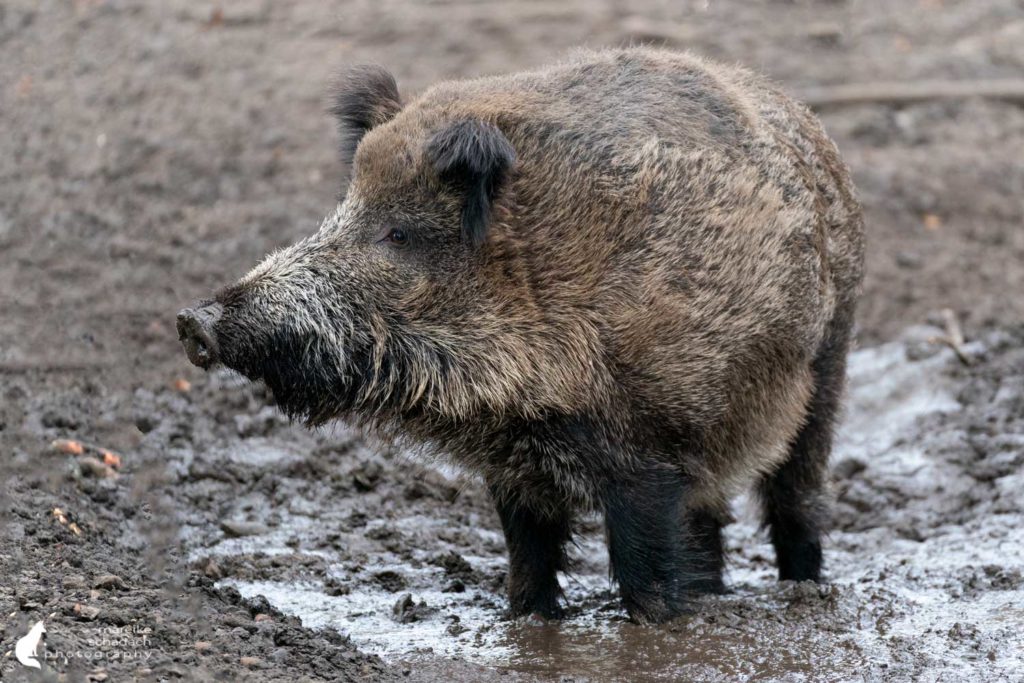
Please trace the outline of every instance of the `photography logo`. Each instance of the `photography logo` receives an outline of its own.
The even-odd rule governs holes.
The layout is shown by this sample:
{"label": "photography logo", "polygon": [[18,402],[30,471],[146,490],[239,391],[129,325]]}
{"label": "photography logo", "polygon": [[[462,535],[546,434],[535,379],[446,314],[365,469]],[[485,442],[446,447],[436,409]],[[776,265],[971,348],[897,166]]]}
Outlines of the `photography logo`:
{"label": "photography logo", "polygon": [[45,632],[44,622],[40,620],[33,626],[27,634],[18,640],[15,646],[15,655],[17,659],[22,665],[35,668],[42,668],[37,658],[37,647]]}
{"label": "photography logo", "polygon": [[52,665],[62,661],[65,665],[72,659],[79,659],[97,662],[103,660],[147,660],[151,655],[153,628],[142,625],[136,625],[120,627],[110,626],[92,630],[87,637],[77,639],[74,645],[67,649],[41,646],[41,641],[47,631],[41,619],[22,637],[15,643],[14,654],[19,663],[27,667],[42,669],[41,660]]}

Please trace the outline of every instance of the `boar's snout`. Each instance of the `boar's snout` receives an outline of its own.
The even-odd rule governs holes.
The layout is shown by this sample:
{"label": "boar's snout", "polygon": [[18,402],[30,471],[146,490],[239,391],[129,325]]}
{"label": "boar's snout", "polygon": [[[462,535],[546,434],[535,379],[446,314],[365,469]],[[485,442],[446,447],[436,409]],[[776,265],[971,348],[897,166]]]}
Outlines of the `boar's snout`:
{"label": "boar's snout", "polygon": [[205,305],[183,309],[177,315],[177,328],[179,339],[182,343],[188,358],[194,365],[206,369],[218,361],[218,348],[214,328],[222,313],[222,306],[218,302]]}

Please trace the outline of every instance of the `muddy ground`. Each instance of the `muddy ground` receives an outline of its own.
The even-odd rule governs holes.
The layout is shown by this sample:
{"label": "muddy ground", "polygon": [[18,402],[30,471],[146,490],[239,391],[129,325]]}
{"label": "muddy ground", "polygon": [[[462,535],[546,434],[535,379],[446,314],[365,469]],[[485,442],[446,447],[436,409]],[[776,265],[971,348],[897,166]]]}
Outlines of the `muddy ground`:
{"label": "muddy ground", "polygon": [[[853,170],[867,214],[869,268],[851,371],[850,406],[834,459],[836,518],[828,549],[830,585],[779,585],[772,579],[771,552],[741,500],[729,534],[731,594],[704,601],[697,615],[657,629],[627,624],[608,584],[597,520],[585,521],[574,574],[565,580],[572,611],[562,626],[506,622],[500,616],[504,561],[497,521],[478,483],[455,472],[438,470],[336,426],[314,434],[280,419],[266,394],[221,372],[206,376],[187,366],[173,334],[173,313],[186,302],[239,275],[262,255],[313,230],[341,189],[333,124],[323,113],[330,76],[347,62],[377,61],[390,67],[407,93],[442,78],[506,71],[544,63],[576,45],[664,44],[754,66],[793,90],[846,82],[1017,77],[1024,68],[1024,6],[1013,0],[677,2],[358,2],[6,0],[0,8],[0,556],[0,672],[10,680],[552,680],[1024,680],[1024,229],[1024,109],[1011,103],[977,100],[827,108],[821,114]],[[963,360],[933,341],[944,308],[953,309],[968,338]],[[42,619],[41,673],[15,660],[14,642]],[[55,450],[56,438],[84,443],[82,455]]]}

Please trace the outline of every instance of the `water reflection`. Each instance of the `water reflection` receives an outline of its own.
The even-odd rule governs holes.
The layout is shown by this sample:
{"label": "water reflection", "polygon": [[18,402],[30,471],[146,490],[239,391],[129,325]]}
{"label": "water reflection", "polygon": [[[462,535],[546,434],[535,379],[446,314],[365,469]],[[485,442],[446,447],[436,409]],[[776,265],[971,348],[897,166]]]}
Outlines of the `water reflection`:
{"label": "water reflection", "polygon": [[821,637],[814,630],[784,625],[781,620],[765,622],[763,613],[747,622],[724,623],[713,613],[735,613],[734,599],[725,599],[722,612],[709,605],[712,615],[686,617],[664,626],[642,626],[631,623],[620,617],[585,623],[570,621],[559,624],[524,620],[508,625],[499,643],[511,656],[502,668],[547,677],[566,675],[604,681],[667,680],[700,680],[813,679],[816,668],[826,662],[833,672],[839,666],[856,667],[861,657],[857,647],[835,649],[835,642]]}

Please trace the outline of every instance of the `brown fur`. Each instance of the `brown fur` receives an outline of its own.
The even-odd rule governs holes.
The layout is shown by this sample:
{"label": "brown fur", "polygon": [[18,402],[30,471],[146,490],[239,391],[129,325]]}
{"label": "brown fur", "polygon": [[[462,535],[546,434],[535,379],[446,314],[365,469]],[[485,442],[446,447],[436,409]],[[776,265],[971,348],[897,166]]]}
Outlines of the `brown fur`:
{"label": "brown fur", "polygon": [[[688,467],[718,495],[734,476],[774,468],[800,425],[811,390],[808,368],[837,305],[851,306],[860,279],[861,219],[844,166],[811,114],[748,74],[683,55],[650,51],[586,53],[568,63],[538,73],[448,84],[433,88],[363,140],[353,196],[385,199],[414,195],[423,175],[419,156],[427,135],[442,122],[472,117],[495,123],[507,134],[522,159],[478,264],[473,264],[474,314],[465,318],[475,331],[440,329],[461,346],[478,342],[492,359],[462,386],[448,386],[434,395],[438,409],[457,417],[486,408],[530,416],[554,409],[593,412],[614,420],[631,403],[671,424],[704,430],[717,446]],[[410,305],[437,306],[425,278],[409,294]],[[693,94],[693,104],[681,107],[670,87],[676,78]],[[620,107],[628,104],[659,121],[632,123]],[[571,482],[582,468],[570,467],[564,478]],[[613,358],[620,369],[599,363]],[[628,76],[640,72],[648,82]]]}
{"label": "brown fur", "polygon": [[[372,124],[355,133],[353,179],[344,203],[315,236],[276,255],[219,296],[226,315],[218,333],[225,363],[270,383],[288,408],[317,422],[336,417],[367,423],[440,453],[485,476],[500,505],[544,519],[560,519],[580,508],[609,508],[612,488],[662,470],[676,474],[686,491],[682,510],[708,515],[712,528],[726,518],[726,501],[739,484],[770,478],[788,461],[823,387],[815,361],[826,355],[842,368],[863,261],[863,225],[847,170],[812,113],[747,71],[667,51],[633,49],[582,53],[540,71],[439,84],[401,107],[378,71],[369,86],[352,80],[338,102],[357,103],[348,113],[372,112]],[[482,202],[487,228],[478,246],[460,238],[460,214],[465,208],[466,185],[439,174],[428,151],[439,132],[468,120],[486,137],[499,130],[515,153]],[[822,429],[825,443],[799,466],[809,509],[819,506],[834,401]],[[324,375],[300,391],[289,370],[266,360],[269,330],[289,328],[276,350],[300,348],[296,375]],[[639,619],[666,619],[678,610],[640,597],[627,605]],[[410,243],[399,250],[380,241],[393,226],[405,226]],[[842,377],[832,372],[827,390],[838,395]],[[514,533],[516,519],[503,517],[507,534]]]}

